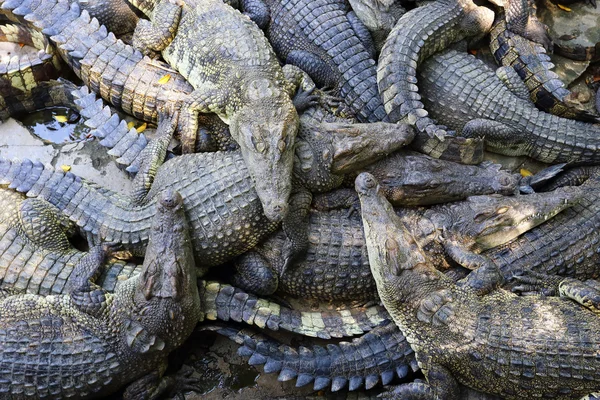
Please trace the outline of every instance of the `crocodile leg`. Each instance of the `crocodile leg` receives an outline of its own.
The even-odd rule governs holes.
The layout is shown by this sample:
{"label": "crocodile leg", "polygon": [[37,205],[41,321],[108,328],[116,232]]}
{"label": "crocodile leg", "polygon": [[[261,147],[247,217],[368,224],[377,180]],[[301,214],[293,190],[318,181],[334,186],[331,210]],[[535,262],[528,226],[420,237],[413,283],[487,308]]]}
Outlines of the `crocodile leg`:
{"label": "crocodile leg", "polygon": [[157,5],[153,12],[152,22],[140,19],[133,35],[133,46],[146,55],[153,55],[165,49],[172,41],[176,35],[182,10],[182,6],[171,0],[162,0]]}
{"label": "crocodile leg", "polygon": [[320,57],[308,51],[302,50],[291,50],[286,58],[286,65],[293,65],[307,72],[315,81],[320,87],[336,87],[337,84],[335,78],[335,74],[328,64],[323,61]]}
{"label": "crocodile leg", "polygon": [[[519,133],[512,128],[497,121],[478,118],[470,121],[465,124],[461,135],[467,138],[472,138],[483,137],[486,139],[502,142],[503,154],[515,156],[527,154],[527,142],[519,138]],[[487,140],[485,144],[488,149],[493,146]]]}
{"label": "crocodile leg", "polygon": [[282,273],[284,273],[286,268],[294,262],[298,257],[304,253],[308,246],[308,214],[312,200],[312,193],[301,187],[297,187],[292,194],[289,201],[290,210],[282,222],[282,228],[287,237],[282,253],[282,257],[284,264]]}
{"label": "crocodile leg", "polygon": [[270,18],[270,11],[268,5],[262,0],[243,0],[241,5],[243,13],[247,16],[254,22],[258,25],[258,27],[264,30],[269,26]]}
{"label": "crocodile leg", "polygon": [[375,45],[371,36],[371,34],[367,28],[364,24],[358,17],[354,11],[351,11],[346,14],[346,16],[354,32],[362,43],[365,48],[370,54],[371,58],[376,59],[376,52]]}
{"label": "crocodile leg", "polygon": [[166,156],[168,146],[175,131],[177,118],[175,113],[168,112],[162,112],[159,117],[159,123],[157,129],[158,137],[149,143],[147,147],[140,153],[141,163],[140,168],[133,183],[132,198],[135,204],[141,205],[146,202],[146,197],[151,187],[159,167],[163,164]]}
{"label": "crocodile leg", "polygon": [[464,267],[473,270],[467,277],[458,282],[459,285],[469,286],[482,296],[500,287],[503,281],[502,275],[497,266],[490,261],[487,257],[467,251],[458,244],[447,240],[444,244],[444,248],[450,257],[455,261]]}
{"label": "crocodile leg", "polygon": [[70,296],[73,303],[79,310],[93,316],[100,318],[103,312],[109,307],[108,300],[109,295],[107,291],[94,282],[100,276],[103,265],[107,255],[107,249],[105,245],[98,245],[92,249],[87,255],[82,258],[80,262],[73,271],[72,284],[72,289]]}
{"label": "crocodile leg", "polygon": [[183,104],[180,112],[179,121],[181,136],[182,153],[193,153],[196,145],[196,138],[199,121],[199,113],[214,113],[220,115],[224,114],[222,107],[226,102],[226,95],[223,91],[216,88],[211,89],[201,88],[191,93]]}
{"label": "crocodile leg", "polygon": [[565,297],[575,301],[600,316],[600,282],[595,280],[578,281],[577,279],[567,278],[560,282],[558,290],[561,297]]}
{"label": "crocodile leg", "polygon": [[36,244],[41,246],[50,251],[61,252],[71,247],[66,234],[67,227],[72,228],[71,224],[67,217],[59,213],[50,203],[38,198],[25,199],[20,205],[18,211],[20,224],[24,232],[31,241]]}
{"label": "crocodile leg", "polygon": [[524,100],[529,101],[530,99],[529,91],[527,87],[523,81],[513,67],[507,66],[499,67],[496,71],[496,75],[505,85],[508,89],[516,95]]}
{"label": "crocodile leg", "polygon": [[506,18],[507,28],[513,32],[543,45],[547,49],[552,49],[552,41],[547,32],[545,25],[539,21],[535,15],[535,10],[534,6],[530,0],[508,0],[508,5],[506,8]]}
{"label": "crocodile leg", "polygon": [[262,296],[267,296],[276,292],[279,285],[279,278],[277,273],[271,268],[271,264],[260,254],[254,251],[250,251],[241,256],[235,263],[236,272],[231,279],[231,283],[235,286],[240,288]]}

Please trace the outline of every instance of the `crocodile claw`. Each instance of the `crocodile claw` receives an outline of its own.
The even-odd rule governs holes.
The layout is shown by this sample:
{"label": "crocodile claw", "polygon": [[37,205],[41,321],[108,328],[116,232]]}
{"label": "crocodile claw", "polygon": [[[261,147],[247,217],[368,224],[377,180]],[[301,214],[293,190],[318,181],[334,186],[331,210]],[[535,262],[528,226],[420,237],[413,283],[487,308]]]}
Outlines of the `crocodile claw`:
{"label": "crocodile claw", "polygon": [[511,288],[511,292],[523,295],[534,295],[539,294],[547,296],[555,296],[558,292],[558,285],[563,278],[561,277],[548,275],[531,271],[523,271],[522,274],[517,275],[513,275],[512,279],[518,283]]}

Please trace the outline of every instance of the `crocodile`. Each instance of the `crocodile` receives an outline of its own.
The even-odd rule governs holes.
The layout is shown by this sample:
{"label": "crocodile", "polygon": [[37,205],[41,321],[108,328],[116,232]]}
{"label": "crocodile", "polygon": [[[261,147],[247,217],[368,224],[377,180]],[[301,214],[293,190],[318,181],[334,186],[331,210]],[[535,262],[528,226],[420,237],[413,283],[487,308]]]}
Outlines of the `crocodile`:
{"label": "crocodile", "polygon": [[417,69],[422,62],[433,54],[454,43],[470,37],[481,36],[488,32],[494,19],[494,13],[485,7],[477,6],[470,0],[442,0],[432,2],[412,10],[402,16],[391,31],[381,52],[377,73],[379,91],[391,122],[403,121],[415,125],[419,132],[411,147],[435,158],[442,158],[469,164],[476,164],[482,161],[483,156],[482,143],[479,139],[466,140],[462,138],[458,138],[446,131],[444,127],[435,124],[421,102],[417,80]]}
{"label": "crocodile", "polygon": [[[97,243],[101,233],[107,241],[117,242],[134,251],[143,251],[150,231],[150,222],[156,208],[157,194],[168,187],[182,193],[186,212],[191,226],[191,233],[196,257],[206,268],[220,264],[247,251],[276,229],[279,224],[267,219],[240,151],[183,155],[169,160],[159,168],[174,128],[174,120],[167,112],[158,129],[161,134],[154,145],[144,148],[144,164],[136,177],[138,182],[132,196],[126,196],[91,185],[72,173],[54,169],[32,161],[0,161],[2,182],[32,197],[42,197],[61,210]],[[352,172],[353,166],[358,167],[391,151],[412,139],[414,132],[406,125],[375,123],[375,124],[333,125],[328,130],[312,129],[303,130],[306,139],[296,145],[298,179],[312,184],[318,189],[322,181],[326,187],[334,174]],[[289,236],[296,234],[292,225],[292,234],[285,232]]]}
{"label": "crocodile", "polygon": [[331,88],[334,95],[339,96],[344,100],[351,113],[361,122],[370,122],[387,121],[387,115],[378,92],[376,65],[374,58],[374,46],[368,31],[345,0],[244,0],[244,10],[252,10],[251,17],[259,26],[263,25],[266,35],[280,59],[286,63],[295,65],[308,73],[318,85]]}
{"label": "crocodile", "polygon": [[[43,295],[60,295],[70,292],[75,281],[74,268],[89,254],[73,247],[70,243],[73,227],[72,223],[50,204],[37,198],[28,199],[22,194],[9,189],[0,189],[0,207],[3,211],[0,217],[0,289]],[[353,308],[345,310],[298,311],[244,292],[238,288],[212,281],[198,280],[199,293],[202,312],[201,319],[243,322],[272,330],[285,330],[303,335],[324,338],[351,336],[365,332],[386,320],[388,314],[379,306]],[[113,292],[119,283],[140,273],[143,266],[113,258],[108,261],[101,275],[96,279],[96,283],[108,292]]]}
{"label": "crocodile", "polygon": [[375,47],[379,54],[387,37],[397,21],[406,11],[398,1],[392,0],[348,0],[357,16],[370,31]]}
{"label": "crocodile", "polygon": [[522,274],[527,271],[575,278],[583,280],[600,278],[600,270],[597,265],[600,260],[600,236],[599,232],[600,222],[600,180],[599,176],[593,176],[580,187],[582,194],[574,205],[570,208],[565,210],[550,221],[533,229],[517,239],[500,247],[486,251],[482,253],[501,271],[505,279],[510,283],[514,277]]}
{"label": "crocodile", "polygon": [[[311,212],[309,219],[309,246],[305,256],[288,266],[283,263],[281,254],[284,248],[285,234],[278,232],[253,250],[241,256],[235,263],[237,274],[232,277],[234,285],[261,295],[268,295],[276,290],[302,298],[329,301],[349,300],[362,301],[376,300],[375,285],[370,273],[362,225],[359,218],[348,216],[347,210],[335,210],[327,212]],[[542,223],[576,202],[580,193],[578,189],[566,188],[554,192],[505,197],[500,195],[474,196],[468,197],[465,201],[438,205],[427,208],[400,208],[395,211],[410,228],[419,244],[427,253],[430,260],[441,270],[447,270],[454,264],[456,252],[480,253],[485,250],[501,245]],[[469,269],[469,264],[461,263]]]}
{"label": "crocodile", "polygon": [[[510,195],[520,193],[531,193],[561,171],[565,164],[559,164],[547,168],[534,175],[525,177],[501,169],[501,165],[486,161],[476,166],[466,165],[444,160],[435,159],[417,152],[401,149],[381,160],[364,167],[362,171],[371,173],[378,179],[387,199],[395,206],[421,206],[462,200],[469,196],[492,194]],[[338,203],[336,192],[346,197],[339,202],[349,207],[358,201],[357,195],[354,189],[341,189],[335,192],[318,196],[313,202],[313,206],[318,209],[333,207]],[[355,179],[357,174],[345,177],[346,184]]]}
{"label": "crocodile", "polygon": [[0,122],[10,117],[18,117],[31,112],[50,107],[67,107],[85,118],[84,124],[90,128],[89,134],[98,139],[99,144],[109,149],[108,154],[116,157],[115,162],[132,173],[139,171],[140,155],[149,142],[145,134],[128,125],[127,121],[123,120],[114,109],[108,106],[85,86],[79,87],[66,80],[59,78],[59,80],[40,81],[36,80],[28,92],[17,91],[0,95],[0,104],[6,106],[0,110]]}
{"label": "crocodile", "polygon": [[132,33],[135,29],[139,19],[135,12],[129,7],[126,0],[78,0],[82,9],[86,11],[91,15],[98,19],[98,21],[117,36]]}
{"label": "crocodile", "polygon": [[213,331],[232,340],[241,346],[238,350],[239,355],[249,358],[250,365],[264,365],[264,373],[279,373],[278,380],[283,382],[296,378],[296,386],[299,387],[312,383],[315,391],[331,388],[334,393],[348,386],[350,392],[364,386],[368,390],[380,382],[385,385],[389,384],[395,377],[406,378],[410,372],[418,369],[412,350],[402,334],[392,322],[388,321],[366,334],[349,342],[331,343],[325,346],[315,345],[308,347],[301,346],[298,350],[259,333],[250,330],[227,326],[213,325],[201,327],[202,329]]}
{"label": "crocodile", "polygon": [[504,17],[507,29],[515,34],[542,45],[546,49],[551,51],[553,46],[552,40],[548,32],[548,28],[537,17],[537,8],[534,0],[489,0],[493,3],[504,8]]}
{"label": "crocodile", "polygon": [[18,399],[77,397],[81,399],[106,396],[129,384],[123,397],[144,396],[155,396],[165,389],[161,377],[166,369],[168,354],[183,343],[192,332],[200,315],[200,303],[196,281],[195,266],[180,194],[166,190],[160,197],[145,261],[140,274],[122,283],[113,294],[108,293],[93,282],[105,256],[104,248],[92,252],[76,267],[77,282],[69,294],[57,296],[43,296],[28,294],[6,295],[0,302],[1,327],[0,332],[0,391],[3,397]]}
{"label": "crocodile", "polygon": [[299,123],[298,115],[291,99],[299,88],[310,91],[314,89],[314,84],[307,75],[300,70],[289,65],[282,69],[273,50],[261,30],[238,11],[219,0],[197,1],[175,4],[167,0],[127,0],[150,18],[152,22],[145,20],[139,22],[134,34],[133,45],[150,55],[153,51],[160,51],[164,59],[184,76],[195,89],[181,107],[179,118],[183,120],[182,149],[186,153],[194,150],[198,113],[214,113],[230,126],[230,133],[239,146],[253,180],[267,218],[278,223],[287,215],[292,189],[292,171],[295,139]]}
{"label": "crocodile", "polygon": [[[152,60],[117,38],[97,21],[96,16],[111,15],[112,6],[107,5],[109,12],[105,13],[105,7],[89,7],[91,12],[99,11],[101,15],[92,15],[86,10],[82,10],[79,3],[67,0],[45,0],[43,4],[26,0],[1,0],[0,11],[11,20],[30,26],[43,33],[55,47],[65,62],[84,83],[107,102],[140,120],[150,123],[157,123],[159,113],[167,104],[176,110],[181,107],[193,91],[193,87],[178,73],[167,64],[158,60]],[[119,149],[124,149],[136,139],[130,129],[125,130],[117,124],[114,138],[126,137]],[[207,114],[199,117],[204,125],[220,132],[224,125],[216,115]],[[137,159],[133,154],[128,154],[128,161]],[[177,130],[178,135],[182,131],[183,127],[178,125]],[[136,152],[141,143],[135,143]],[[117,5],[120,0],[105,0],[109,2],[115,1]],[[121,150],[123,158],[127,150]],[[102,115],[107,114],[104,108]],[[202,130],[199,135],[204,136]],[[116,122],[112,120],[106,123]]]}
{"label": "crocodile", "polygon": [[[550,163],[563,163],[592,164],[600,162],[600,126],[579,121],[559,117],[539,111],[530,101],[510,90],[497,75],[482,62],[471,55],[450,50],[435,55],[423,63],[420,72],[421,86],[426,105],[430,105],[434,118],[457,130],[464,137],[484,137],[487,150],[506,155],[526,155],[539,161]],[[513,81],[521,82],[519,78],[513,75]]]}
{"label": "crocodile", "polygon": [[[2,97],[30,91],[39,82],[58,78],[62,66],[58,55],[45,37],[38,32],[25,26],[8,22],[0,17],[0,42],[5,42],[29,46],[39,50],[37,55],[29,54],[25,55],[17,54],[11,55],[7,62],[0,62],[0,92]],[[1,100],[2,109],[10,106]]]}
{"label": "crocodile", "polygon": [[415,352],[416,359],[427,381],[402,384],[393,392],[397,399],[438,399],[459,400],[459,384],[508,399],[539,398],[578,399],[600,388],[600,366],[596,357],[600,334],[600,320],[592,311],[567,300],[553,297],[519,296],[499,288],[503,278],[496,266],[481,259],[474,260],[479,268],[462,281],[455,282],[438,271],[399,218],[378,188],[377,181],[367,172],[356,178],[356,189],[360,197],[363,223],[371,268],[381,300]]}
{"label": "crocodile", "polygon": [[498,13],[490,34],[490,49],[497,63],[503,66],[513,68],[527,87],[530,98],[540,110],[566,118],[576,119],[586,122],[596,123],[600,122],[600,118],[586,111],[577,109],[565,102],[566,98],[571,94],[556,74],[550,70],[554,65],[550,62],[550,58],[542,46],[512,32],[507,29],[503,13]]}

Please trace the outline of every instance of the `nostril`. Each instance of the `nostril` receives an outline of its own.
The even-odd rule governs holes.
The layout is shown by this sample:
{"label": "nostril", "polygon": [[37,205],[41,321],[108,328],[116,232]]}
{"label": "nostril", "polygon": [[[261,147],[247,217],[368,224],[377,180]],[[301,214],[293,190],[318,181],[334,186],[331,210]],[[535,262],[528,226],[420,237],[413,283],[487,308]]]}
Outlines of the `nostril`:
{"label": "nostril", "polygon": [[281,213],[283,211],[283,207],[281,205],[277,205],[273,207],[273,211],[276,213]]}

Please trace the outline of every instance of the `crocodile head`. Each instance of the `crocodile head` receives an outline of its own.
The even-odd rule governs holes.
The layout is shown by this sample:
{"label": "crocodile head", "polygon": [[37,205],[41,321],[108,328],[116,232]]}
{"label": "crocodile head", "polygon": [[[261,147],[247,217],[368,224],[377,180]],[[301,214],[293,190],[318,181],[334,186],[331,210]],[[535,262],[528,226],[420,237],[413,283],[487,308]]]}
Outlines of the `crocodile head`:
{"label": "crocodile head", "polygon": [[579,190],[575,188],[566,188],[552,192],[510,196],[494,195],[472,196],[463,201],[434,207],[424,213],[438,230],[446,231],[450,235],[455,236],[474,251],[481,251],[504,244],[553,217],[566,208],[571,206],[577,201]]}
{"label": "crocodile head", "polygon": [[385,197],[375,178],[370,173],[362,173],[355,179],[355,188],[360,198],[362,220],[371,271],[377,286],[379,296],[397,324],[401,325],[400,319],[407,317],[399,308],[408,306],[411,301],[416,299],[422,289],[419,281],[426,282],[429,286],[433,279],[440,276],[439,272],[428,262],[424,253]]}
{"label": "crocodile head", "polygon": [[400,151],[379,162],[372,164],[365,169],[377,178],[389,201],[396,206],[428,205],[460,200],[464,198],[469,194],[483,194],[496,193],[508,195],[517,193],[520,182],[520,175],[501,171],[498,165],[488,164],[484,167],[459,164],[454,162],[436,159],[418,153],[407,151]]}
{"label": "crocodile head", "polygon": [[271,102],[269,97],[258,99],[243,107],[232,116],[230,122],[230,131],[239,145],[241,152],[254,183],[266,217],[275,222],[281,221],[288,212],[288,202],[292,186],[291,182],[294,151],[294,144],[299,125],[298,115],[289,98],[285,101],[275,99]]}
{"label": "crocodile head", "polygon": [[146,301],[153,299],[170,299],[177,301],[193,292],[195,286],[196,270],[184,211],[182,198],[179,193],[171,190],[166,190],[161,194],[157,206],[157,210],[153,220],[152,227],[140,279],[141,291]]}

